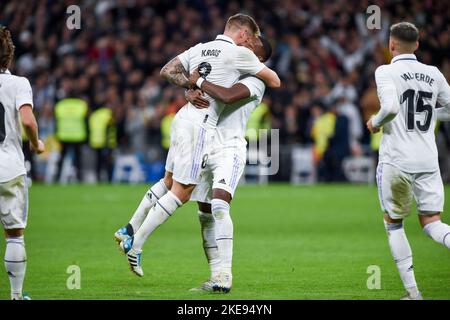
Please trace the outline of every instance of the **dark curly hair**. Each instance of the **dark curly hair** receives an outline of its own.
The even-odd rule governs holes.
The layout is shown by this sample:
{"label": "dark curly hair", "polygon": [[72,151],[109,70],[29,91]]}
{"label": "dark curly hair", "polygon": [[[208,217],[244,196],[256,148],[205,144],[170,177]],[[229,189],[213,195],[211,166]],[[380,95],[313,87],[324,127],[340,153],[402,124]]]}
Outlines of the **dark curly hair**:
{"label": "dark curly hair", "polygon": [[3,71],[9,68],[13,58],[15,48],[13,44],[10,32],[6,27],[1,27],[0,25],[0,71]]}

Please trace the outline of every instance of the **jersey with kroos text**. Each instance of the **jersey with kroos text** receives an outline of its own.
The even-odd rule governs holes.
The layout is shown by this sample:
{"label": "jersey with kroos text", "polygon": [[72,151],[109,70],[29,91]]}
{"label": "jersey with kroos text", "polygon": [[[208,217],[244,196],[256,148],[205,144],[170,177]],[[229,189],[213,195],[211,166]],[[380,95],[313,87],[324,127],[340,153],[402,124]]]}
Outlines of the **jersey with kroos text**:
{"label": "jersey with kroos text", "polygon": [[[388,103],[398,103],[399,111],[393,120],[384,125],[379,154],[379,162],[391,164],[406,172],[413,173],[432,172],[439,170],[437,149],[435,140],[436,108],[437,103],[446,108],[450,108],[450,88],[444,76],[436,67],[420,63],[414,54],[401,54],[392,59],[391,64],[378,67],[375,73],[378,94],[381,108]],[[392,92],[396,92],[396,96],[392,97]]]}
{"label": "jersey with kroos text", "polygon": [[216,129],[218,141],[222,146],[229,147],[245,147],[247,142],[245,141],[246,128],[248,120],[251,114],[262,101],[266,87],[263,81],[256,77],[245,75],[237,82],[246,86],[250,92],[250,97],[238,101],[232,104],[226,106],[220,115]]}
{"label": "jersey with kroos text", "polygon": [[24,105],[28,104],[33,106],[32,94],[32,90],[29,82],[26,78],[13,75],[7,70],[0,73],[0,182],[5,182],[10,181],[20,175],[26,174],[26,170],[24,160],[24,155],[22,149],[22,139],[19,115],[19,109]]}
{"label": "jersey with kroos text", "polygon": [[[218,35],[215,40],[205,43],[201,43],[187,50],[178,56],[186,71],[191,74],[202,62],[207,66],[203,70],[207,80],[214,84],[229,88],[238,80],[241,75],[247,74],[254,75],[262,70],[265,66],[255,55],[252,51],[245,47],[236,45],[230,37],[223,35]],[[209,101],[209,108],[198,109],[190,103],[186,104],[179,112],[181,118],[188,120],[194,123],[214,128],[217,124],[219,117],[225,106],[225,104],[205,94],[205,98]]]}

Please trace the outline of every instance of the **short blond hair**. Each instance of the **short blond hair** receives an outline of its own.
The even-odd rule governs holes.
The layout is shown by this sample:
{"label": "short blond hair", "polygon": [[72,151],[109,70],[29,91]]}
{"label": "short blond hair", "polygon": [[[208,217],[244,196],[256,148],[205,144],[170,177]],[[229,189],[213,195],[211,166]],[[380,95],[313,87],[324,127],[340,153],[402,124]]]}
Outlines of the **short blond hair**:
{"label": "short blond hair", "polygon": [[258,25],[252,17],[248,15],[240,13],[239,13],[230,17],[227,21],[225,28],[225,30],[230,30],[233,28],[241,29],[241,28],[245,27],[249,28],[253,35],[260,35],[260,30]]}

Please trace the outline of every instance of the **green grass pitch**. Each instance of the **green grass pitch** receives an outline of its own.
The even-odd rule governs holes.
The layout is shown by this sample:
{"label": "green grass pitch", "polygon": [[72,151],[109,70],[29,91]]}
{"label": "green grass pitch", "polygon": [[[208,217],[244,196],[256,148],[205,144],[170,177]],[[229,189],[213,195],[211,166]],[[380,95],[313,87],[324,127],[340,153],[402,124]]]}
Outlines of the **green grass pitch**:
{"label": "green grass pitch", "polygon": [[[190,288],[199,285],[209,274],[202,247],[196,205],[192,202],[178,210],[170,220],[153,234],[144,246],[143,257],[144,278],[138,278],[130,272],[124,256],[119,253],[116,243],[112,239],[114,232],[126,223],[147,189],[146,185],[52,186],[34,185],[30,190],[30,212],[26,237],[28,261],[25,289],[33,299],[399,299],[403,292],[402,285],[388,247],[378,202],[376,187],[357,185],[320,185],[312,187],[281,185],[239,187],[232,205],[232,214],[235,229],[233,283],[233,290],[227,295],[188,292]],[[416,278],[425,299],[450,299],[450,251],[426,237],[419,226],[415,212],[406,222],[406,231],[413,250]],[[81,268],[81,290],[70,290],[65,286],[69,275],[66,270],[72,264]],[[381,270],[381,290],[368,290],[366,283],[369,276],[366,269],[371,265],[378,265]],[[0,299],[9,299],[9,282],[2,263],[0,269]],[[0,256],[4,255],[4,239],[0,243]],[[443,214],[443,221],[450,222],[449,214]],[[446,195],[450,194],[450,187],[446,187]]]}

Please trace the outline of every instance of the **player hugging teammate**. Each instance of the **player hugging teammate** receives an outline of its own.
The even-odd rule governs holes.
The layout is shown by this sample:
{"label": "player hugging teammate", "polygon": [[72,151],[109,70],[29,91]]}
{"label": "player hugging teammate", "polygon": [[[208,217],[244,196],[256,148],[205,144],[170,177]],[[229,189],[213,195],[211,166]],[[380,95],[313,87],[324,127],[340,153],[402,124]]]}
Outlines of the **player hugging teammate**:
{"label": "player hugging teammate", "polygon": [[[188,93],[189,101],[175,116],[171,130],[171,143],[166,163],[166,173],[164,178],[149,189],[127,226],[120,229],[115,233],[115,238],[120,244],[121,249],[126,253],[131,270],[137,275],[142,276],[141,258],[142,246],[151,233],[174,213],[176,209],[189,200],[195,187],[202,183],[202,190],[195,199],[201,201],[199,215],[202,231],[204,248],[211,270],[211,277],[198,288],[210,291],[229,292],[232,285],[231,267],[233,240],[233,225],[229,211],[232,197],[246,161],[244,131],[246,122],[251,111],[262,98],[265,88],[263,81],[270,87],[280,87],[280,81],[276,73],[265,66],[261,61],[267,60],[271,51],[267,41],[260,37],[259,27],[250,16],[238,14],[229,18],[226,24],[224,34],[218,35],[214,41],[198,44],[173,59],[162,68],[161,75],[172,84],[189,89],[195,85],[210,94],[202,97],[202,93]],[[229,118],[229,112],[243,109],[245,114],[237,115],[238,121],[234,122],[232,117],[231,129],[235,129],[235,134],[228,136],[229,124],[224,125],[224,118]],[[240,104],[232,106],[225,104],[243,100]],[[230,92],[223,92],[228,88],[232,88]],[[244,80],[242,76],[251,76]],[[216,129],[223,125],[223,130]]]}

